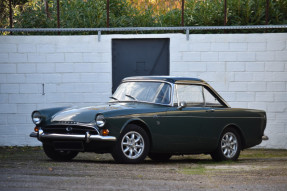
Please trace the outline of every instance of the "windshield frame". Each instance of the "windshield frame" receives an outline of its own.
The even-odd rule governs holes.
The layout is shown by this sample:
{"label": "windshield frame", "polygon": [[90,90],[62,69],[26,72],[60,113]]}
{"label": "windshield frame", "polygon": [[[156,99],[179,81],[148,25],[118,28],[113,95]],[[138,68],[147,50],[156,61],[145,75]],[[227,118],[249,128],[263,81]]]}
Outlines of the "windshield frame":
{"label": "windshield frame", "polygon": [[114,103],[129,102],[144,103],[160,105],[169,106],[173,106],[173,102],[174,90],[174,84],[166,81],[160,80],[123,80],[119,86],[118,87],[122,84],[124,83],[133,82],[151,82],[164,83],[170,85],[171,90],[170,93],[170,102],[168,104],[160,103],[151,102],[136,100],[130,100],[132,101],[124,100],[125,101],[119,100],[120,101],[112,100],[111,100],[107,103]]}

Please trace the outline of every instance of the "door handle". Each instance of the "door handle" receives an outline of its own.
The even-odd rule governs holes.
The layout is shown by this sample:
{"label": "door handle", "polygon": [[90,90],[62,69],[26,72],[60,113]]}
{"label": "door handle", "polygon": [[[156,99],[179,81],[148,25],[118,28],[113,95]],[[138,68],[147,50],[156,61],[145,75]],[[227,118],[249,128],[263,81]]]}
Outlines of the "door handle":
{"label": "door handle", "polygon": [[214,112],[216,110],[214,109],[208,109],[210,110],[206,110],[206,112]]}

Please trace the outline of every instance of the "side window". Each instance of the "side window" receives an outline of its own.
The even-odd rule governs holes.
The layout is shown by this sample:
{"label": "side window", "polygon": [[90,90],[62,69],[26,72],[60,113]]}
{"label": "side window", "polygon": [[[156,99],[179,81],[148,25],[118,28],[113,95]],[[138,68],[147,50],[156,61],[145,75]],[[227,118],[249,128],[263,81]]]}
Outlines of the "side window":
{"label": "side window", "polygon": [[177,85],[176,86],[177,96],[178,102],[185,101],[187,104],[187,106],[203,106],[204,102],[203,91],[202,86],[196,85],[189,85],[179,84]]}
{"label": "side window", "polygon": [[206,107],[221,107],[222,105],[217,99],[217,98],[212,95],[206,88],[204,88],[204,92],[205,104]]}

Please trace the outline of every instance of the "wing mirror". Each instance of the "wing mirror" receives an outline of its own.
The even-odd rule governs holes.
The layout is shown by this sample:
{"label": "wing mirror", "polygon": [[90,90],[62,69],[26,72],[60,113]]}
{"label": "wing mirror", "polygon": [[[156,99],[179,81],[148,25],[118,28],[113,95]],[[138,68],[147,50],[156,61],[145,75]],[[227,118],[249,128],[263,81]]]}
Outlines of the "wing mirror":
{"label": "wing mirror", "polygon": [[184,101],[182,101],[178,104],[180,105],[176,108],[180,110],[181,110],[181,109],[186,107],[187,105],[188,104]]}

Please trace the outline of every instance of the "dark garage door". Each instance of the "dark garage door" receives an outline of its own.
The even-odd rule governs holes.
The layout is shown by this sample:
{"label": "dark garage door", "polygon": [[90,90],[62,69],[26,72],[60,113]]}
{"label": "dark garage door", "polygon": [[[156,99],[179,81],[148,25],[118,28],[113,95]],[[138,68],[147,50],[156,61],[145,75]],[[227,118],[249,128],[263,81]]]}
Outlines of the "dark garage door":
{"label": "dark garage door", "polygon": [[123,78],[131,76],[148,75],[169,75],[169,39],[112,39],[112,78],[113,84],[112,91],[114,92],[119,84]]}

